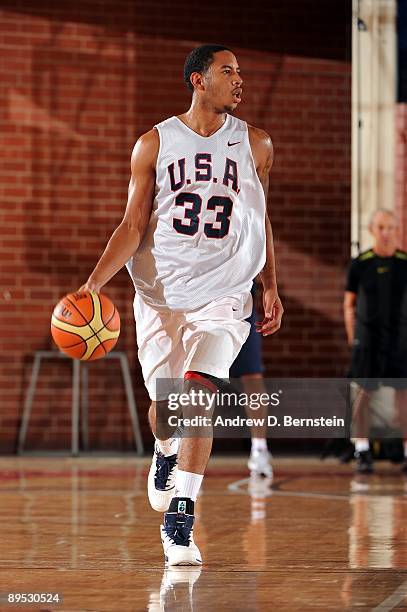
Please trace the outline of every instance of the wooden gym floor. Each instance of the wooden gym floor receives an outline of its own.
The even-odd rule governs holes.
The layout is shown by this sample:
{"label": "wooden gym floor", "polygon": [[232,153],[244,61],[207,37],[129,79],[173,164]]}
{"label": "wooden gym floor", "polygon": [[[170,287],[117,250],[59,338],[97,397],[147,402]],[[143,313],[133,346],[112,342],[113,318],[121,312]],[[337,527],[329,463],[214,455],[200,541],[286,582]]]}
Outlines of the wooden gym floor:
{"label": "wooden gym floor", "polygon": [[0,593],[18,592],[29,593],[60,593],[64,603],[15,606],[0,602],[0,610],[43,610],[114,612],[149,611],[215,611],[376,610],[407,610],[407,480],[400,475],[399,467],[379,462],[375,476],[354,479],[351,467],[315,460],[276,460],[274,481],[271,490],[265,482],[249,482],[244,458],[211,460],[197,509],[196,539],[204,558],[204,568],[176,568],[165,571],[159,534],[160,515],[150,509],[144,492],[149,461],[126,458],[47,459],[46,458],[0,458]]}

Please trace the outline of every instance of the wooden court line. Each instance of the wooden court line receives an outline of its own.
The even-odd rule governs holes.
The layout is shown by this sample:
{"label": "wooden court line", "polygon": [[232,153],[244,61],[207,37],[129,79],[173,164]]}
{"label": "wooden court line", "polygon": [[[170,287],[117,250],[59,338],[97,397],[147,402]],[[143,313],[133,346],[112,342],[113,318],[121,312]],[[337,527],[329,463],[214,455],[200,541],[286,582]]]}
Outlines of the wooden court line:
{"label": "wooden court line", "polygon": [[[381,499],[386,496],[370,494],[370,491],[353,491],[348,494],[337,494],[297,491],[281,491],[280,489],[281,485],[297,478],[292,479],[286,479],[283,481],[273,483],[269,489],[264,491],[264,497],[278,496],[295,497],[310,498],[336,500],[349,501],[350,497],[356,495],[363,495],[372,499]],[[250,478],[245,478],[229,484],[227,487],[230,492],[241,494],[246,494],[251,493],[246,489],[240,487],[247,484],[250,482]],[[399,500],[407,502],[407,499],[400,495],[396,495]],[[387,495],[395,496],[395,493]]]}
{"label": "wooden court line", "polygon": [[[278,490],[278,484],[270,486],[272,487],[264,492],[264,497],[278,496],[299,497],[304,497],[324,499],[333,499],[349,501],[349,495],[341,495],[329,494],[306,492],[284,491]],[[235,493],[243,494],[247,494],[249,492],[241,488],[241,486],[249,483],[251,478],[246,478],[229,484],[227,488]]]}
{"label": "wooden court line", "polygon": [[402,602],[407,595],[407,581],[405,581],[389,596],[381,603],[372,610],[372,612],[387,612],[392,610]]}

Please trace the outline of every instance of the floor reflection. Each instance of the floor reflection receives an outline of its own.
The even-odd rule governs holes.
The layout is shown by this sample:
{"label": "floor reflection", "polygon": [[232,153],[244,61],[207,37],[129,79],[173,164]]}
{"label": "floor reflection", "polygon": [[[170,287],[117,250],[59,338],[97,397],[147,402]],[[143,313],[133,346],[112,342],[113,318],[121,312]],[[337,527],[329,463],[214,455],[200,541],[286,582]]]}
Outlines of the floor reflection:
{"label": "floor reflection", "polygon": [[114,554],[119,560],[123,569],[130,569],[134,567],[133,543],[135,526],[140,520],[140,496],[145,487],[144,469],[142,465],[121,468],[113,461],[105,460],[101,466],[94,462],[91,468],[78,462],[64,463],[55,459],[47,462],[46,469],[41,468],[45,462],[40,460],[30,468],[28,461],[16,460],[16,466],[22,463],[23,467],[14,471],[3,471],[0,475],[0,489],[3,501],[3,514],[8,520],[13,519],[16,528],[7,534],[5,525],[0,528],[0,539],[13,538],[13,543],[7,551],[9,560],[26,566],[46,564],[51,550],[55,565],[65,569],[80,569],[90,560],[95,560],[95,554],[87,537],[90,530],[104,543],[107,536],[114,539]]}
{"label": "floor reflection", "polygon": [[265,567],[267,562],[267,542],[266,511],[266,498],[270,496],[272,492],[271,488],[272,482],[272,478],[264,478],[256,475],[252,475],[249,480],[248,487],[248,492],[250,496],[250,521],[245,531],[243,539],[243,548],[245,552],[246,562],[251,569]]}
{"label": "floor reflection", "polygon": [[174,567],[165,569],[163,574],[160,589],[150,594],[150,599],[147,608],[148,612],[189,612],[194,610],[194,601],[197,597],[196,591],[194,596],[194,590],[201,575],[202,567]]}
{"label": "floor reflection", "polygon": [[368,568],[390,568],[407,569],[407,541],[406,537],[407,501],[404,497],[383,494],[380,485],[366,476],[354,477],[350,484],[350,489],[352,493],[350,497],[351,515],[349,534],[349,567],[353,569]]}

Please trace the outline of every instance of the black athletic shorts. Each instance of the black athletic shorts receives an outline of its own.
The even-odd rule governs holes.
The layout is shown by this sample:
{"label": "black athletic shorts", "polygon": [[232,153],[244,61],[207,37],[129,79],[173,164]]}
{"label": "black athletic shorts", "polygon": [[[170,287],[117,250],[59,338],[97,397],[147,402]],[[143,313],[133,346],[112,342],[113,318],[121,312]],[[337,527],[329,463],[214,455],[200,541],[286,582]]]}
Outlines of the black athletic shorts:
{"label": "black athletic shorts", "polygon": [[378,389],[382,384],[396,389],[407,389],[407,355],[398,353],[376,351],[363,347],[353,347],[350,369],[347,376],[352,379],[365,389],[373,391]]}

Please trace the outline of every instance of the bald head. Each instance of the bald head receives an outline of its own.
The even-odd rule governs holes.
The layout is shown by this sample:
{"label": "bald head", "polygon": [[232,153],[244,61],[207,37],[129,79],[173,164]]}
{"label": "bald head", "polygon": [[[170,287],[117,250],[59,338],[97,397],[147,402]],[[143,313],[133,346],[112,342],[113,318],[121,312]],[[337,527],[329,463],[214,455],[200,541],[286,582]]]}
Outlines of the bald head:
{"label": "bald head", "polygon": [[398,227],[397,219],[393,211],[385,209],[377,209],[372,215],[369,225],[369,230],[373,237],[374,241],[373,249],[379,256],[388,257],[393,255],[397,247],[398,235]]}
{"label": "bald head", "polygon": [[392,220],[398,226],[397,218],[393,211],[384,208],[380,208],[375,210],[372,214],[370,218],[369,224],[369,228],[374,224],[378,222],[382,222],[384,220],[388,220],[386,221]]}

